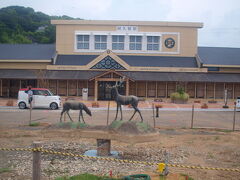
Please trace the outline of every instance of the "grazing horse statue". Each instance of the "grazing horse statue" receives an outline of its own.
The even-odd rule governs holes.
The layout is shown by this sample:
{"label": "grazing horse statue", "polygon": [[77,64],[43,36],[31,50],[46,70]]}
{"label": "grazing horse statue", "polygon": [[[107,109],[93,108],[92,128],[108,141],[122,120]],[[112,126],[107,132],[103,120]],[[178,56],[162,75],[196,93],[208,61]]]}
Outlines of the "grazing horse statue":
{"label": "grazing horse statue", "polygon": [[83,116],[82,110],[83,110],[90,116],[92,115],[90,109],[84,104],[80,102],[70,101],[68,101],[63,104],[63,109],[61,113],[60,122],[62,122],[62,116],[65,111],[68,115],[71,121],[73,122],[72,118],[70,117],[69,112],[70,109],[75,110],[80,110],[79,115],[79,122],[81,122],[80,120],[80,116],[81,116],[84,123],[85,123]]}
{"label": "grazing horse statue", "polygon": [[129,120],[130,122],[134,116],[136,112],[138,112],[141,118],[141,122],[143,122],[143,119],[140,111],[137,106],[138,106],[138,101],[139,103],[138,97],[132,95],[128,96],[120,95],[118,91],[118,89],[122,84],[125,77],[122,80],[120,77],[120,80],[119,85],[117,81],[114,87],[113,85],[114,96],[115,96],[114,98],[117,104],[117,110],[115,120],[117,119],[118,113],[118,109],[120,109],[121,115],[121,119],[119,120],[122,120],[122,109],[121,105],[131,105],[134,109],[135,110],[133,114]]}

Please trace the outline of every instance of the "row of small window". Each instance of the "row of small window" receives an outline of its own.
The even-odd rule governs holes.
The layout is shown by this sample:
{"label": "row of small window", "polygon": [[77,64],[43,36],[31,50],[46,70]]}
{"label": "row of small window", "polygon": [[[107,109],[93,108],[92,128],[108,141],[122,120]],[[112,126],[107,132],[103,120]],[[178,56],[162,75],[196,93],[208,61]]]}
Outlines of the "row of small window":
{"label": "row of small window", "polygon": [[[112,50],[124,50],[125,40],[125,36],[123,35],[112,35]],[[96,50],[103,50],[107,49],[107,35],[94,35],[94,45]],[[159,51],[159,47],[160,37],[158,36],[147,36],[147,50]],[[142,50],[142,36],[130,36],[129,41],[129,49],[132,50]],[[77,49],[89,49],[89,45],[90,39],[89,35],[77,35]]]}

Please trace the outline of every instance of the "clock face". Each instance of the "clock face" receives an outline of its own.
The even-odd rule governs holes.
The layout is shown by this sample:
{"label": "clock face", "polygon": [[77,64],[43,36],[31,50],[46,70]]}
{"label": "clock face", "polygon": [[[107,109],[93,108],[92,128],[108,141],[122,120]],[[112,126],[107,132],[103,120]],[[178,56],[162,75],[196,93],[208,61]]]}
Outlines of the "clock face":
{"label": "clock face", "polygon": [[173,48],[175,46],[175,42],[173,38],[167,38],[164,43],[167,48]]}

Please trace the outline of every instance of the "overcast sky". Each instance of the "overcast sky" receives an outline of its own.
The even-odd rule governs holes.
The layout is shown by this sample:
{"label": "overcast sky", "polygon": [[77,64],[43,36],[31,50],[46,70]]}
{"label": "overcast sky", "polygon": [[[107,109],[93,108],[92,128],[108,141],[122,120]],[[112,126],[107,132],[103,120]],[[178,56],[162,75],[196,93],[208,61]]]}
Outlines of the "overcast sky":
{"label": "overcast sky", "polygon": [[230,47],[240,47],[240,0],[0,0],[0,8],[15,5],[30,7],[36,11],[40,11],[49,15],[56,15],[60,16],[65,15],[86,19],[95,20],[133,20],[156,21],[168,21],[191,22],[204,22],[204,27],[199,30],[198,45],[201,46]]}

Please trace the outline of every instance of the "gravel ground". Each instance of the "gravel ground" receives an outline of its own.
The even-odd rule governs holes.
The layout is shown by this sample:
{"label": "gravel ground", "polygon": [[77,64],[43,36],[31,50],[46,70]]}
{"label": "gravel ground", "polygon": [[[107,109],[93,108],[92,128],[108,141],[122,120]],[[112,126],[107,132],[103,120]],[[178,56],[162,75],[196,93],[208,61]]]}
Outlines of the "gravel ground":
{"label": "gravel ground", "polygon": [[[165,114],[162,112],[157,124],[162,129],[158,129],[159,137],[147,141],[141,142],[143,139],[139,134],[131,138],[141,141],[130,141],[123,133],[119,138],[112,141],[112,150],[120,153],[120,159],[139,160],[153,162],[162,162],[165,158],[165,152],[169,153],[169,163],[174,163],[186,165],[191,165],[211,167],[234,168],[240,169],[240,135],[239,131],[233,132],[226,130],[204,129],[187,129],[179,117],[191,117],[188,112],[170,112]],[[78,154],[83,154],[88,150],[96,149],[96,139],[100,133],[89,131],[88,135],[96,134],[87,139],[82,129],[72,129],[48,128],[49,125],[54,127],[59,121],[59,111],[37,110],[33,112],[33,119],[42,124],[37,127],[33,127],[27,126],[29,119],[29,115],[28,111],[1,111],[0,120],[0,147],[21,147],[25,148],[30,147],[33,141],[41,141],[43,144],[43,148],[64,152],[70,152]],[[112,162],[60,156],[53,156],[49,154],[43,154],[41,163],[43,180],[48,179],[53,179],[58,176],[67,175],[73,175],[86,172],[100,175],[107,174],[112,170],[114,176],[128,175],[133,173],[152,172],[156,171],[156,166],[146,166],[141,164],[137,165],[133,164]],[[10,167],[13,171],[4,173],[0,173],[0,180],[26,180],[31,179],[32,163],[32,153],[30,152],[0,151],[0,168]],[[211,180],[237,180],[240,174],[236,172],[213,171],[193,169],[169,168],[171,173],[178,173],[188,174],[196,180],[210,179]],[[93,117],[86,116],[86,122],[94,126],[101,126],[106,124],[106,112],[100,110],[95,112]],[[227,112],[219,113],[204,113],[207,115],[214,115],[214,126],[223,123],[231,124],[232,120],[232,116]],[[146,122],[152,122],[151,111],[143,111]],[[132,111],[126,111],[123,116],[127,119],[131,116]],[[78,112],[71,112],[72,117],[76,120],[78,117]],[[114,118],[115,112],[110,112],[110,120]],[[160,126],[166,122],[167,127]],[[202,116],[205,121],[206,116]],[[208,119],[209,123],[213,119]],[[135,119],[139,120],[138,115]]]}
{"label": "gravel ground", "polygon": [[[111,169],[115,176],[122,176],[128,174],[131,172],[139,172],[147,170],[155,171],[156,167],[154,166],[147,166],[143,164],[138,164],[122,163],[111,161],[95,160],[84,158],[63,156],[44,154],[42,154],[41,164],[42,168],[42,175],[51,179],[55,177],[66,175],[73,175],[81,173],[89,173],[107,175]],[[158,149],[137,147],[112,146],[112,150],[119,152],[119,159],[124,159],[141,161],[156,162],[163,162],[166,156],[166,149]],[[7,163],[13,167],[17,173],[16,172],[16,176],[27,176],[31,175],[32,157],[32,152],[1,152],[1,155],[6,157],[8,159]],[[43,149],[50,149],[55,151],[66,152],[70,152],[76,154],[81,154],[83,155],[86,150],[96,149],[96,144],[88,143],[67,143],[69,144],[58,142],[49,142],[43,144]],[[188,149],[182,147],[178,147],[172,151],[169,155],[169,163],[183,163],[189,154]]]}

